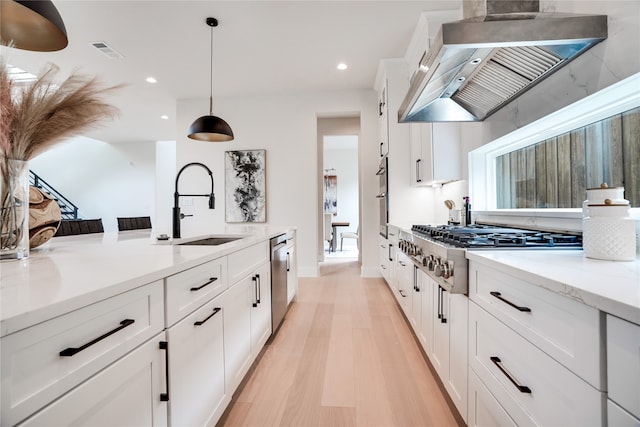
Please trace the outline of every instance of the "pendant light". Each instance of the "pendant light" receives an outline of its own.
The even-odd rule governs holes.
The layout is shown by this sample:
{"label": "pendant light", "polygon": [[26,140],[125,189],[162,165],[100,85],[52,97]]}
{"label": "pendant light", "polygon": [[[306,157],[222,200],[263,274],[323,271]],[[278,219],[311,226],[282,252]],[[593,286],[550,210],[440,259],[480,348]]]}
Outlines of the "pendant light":
{"label": "pendant light", "polygon": [[213,27],[217,27],[218,23],[217,19],[208,16],[205,23],[211,27],[211,51],[210,74],[211,79],[210,84],[209,115],[200,117],[193,122],[189,128],[188,133],[189,138],[197,140],[213,142],[224,142],[233,140],[234,136],[231,127],[222,119],[213,115],[212,108],[213,65]]}
{"label": "pendant light", "polygon": [[51,1],[47,0],[0,0],[0,37],[3,42],[8,44],[12,47],[25,50],[46,52],[57,51],[65,48],[68,44],[68,40],[65,26],[59,13]]}

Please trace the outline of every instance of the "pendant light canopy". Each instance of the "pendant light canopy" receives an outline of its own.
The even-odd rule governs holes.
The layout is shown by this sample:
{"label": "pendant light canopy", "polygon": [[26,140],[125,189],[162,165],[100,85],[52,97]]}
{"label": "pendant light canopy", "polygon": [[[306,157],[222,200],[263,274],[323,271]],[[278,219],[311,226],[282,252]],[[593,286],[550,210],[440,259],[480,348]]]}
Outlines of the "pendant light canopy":
{"label": "pendant light canopy", "polygon": [[211,79],[210,84],[209,115],[200,117],[193,122],[189,128],[188,133],[189,138],[197,140],[213,142],[223,142],[232,141],[234,137],[231,127],[221,118],[213,115],[212,108],[213,64],[213,28],[219,24],[216,18],[208,17],[205,23],[211,27],[211,52],[210,75]]}
{"label": "pendant light canopy", "polygon": [[25,50],[48,52],[64,49],[68,44],[66,29],[62,19],[56,8],[50,0],[0,0],[0,37],[4,43],[9,43],[12,47]]}

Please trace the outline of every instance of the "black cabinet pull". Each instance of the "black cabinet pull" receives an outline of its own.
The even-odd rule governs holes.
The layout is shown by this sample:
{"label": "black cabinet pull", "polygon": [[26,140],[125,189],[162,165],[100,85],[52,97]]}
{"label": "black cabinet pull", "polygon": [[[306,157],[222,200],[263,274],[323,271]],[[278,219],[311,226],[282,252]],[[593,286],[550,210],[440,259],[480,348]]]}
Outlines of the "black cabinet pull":
{"label": "black cabinet pull", "polygon": [[166,387],[167,393],[160,393],[160,400],[164,402],[169,401],[169,360],[168,341],[159,341],[159,349],[165,351],[165,358],[166,362],[165,367],[165,371]]}
{"label": "black cabinet pull", "polygon": [[422,180],[420,176],[420,164],[422,160],[421,159],[417,159],[416,162],[416,182],[422,182]]}
{"label": "black cabinet pull", "polygon": [[218,278],[217,277],[213,277],[209,279],[209,281],[198,287],[194,287],[190,288],[190,291],[197,291],[214,282],[218,280]]}
{"label": "black cabinet pull", "polygon": [[257,307],[257,306],[260,302],[261,297],[260,280],[260,276],[261,275],[257,274],[251,279],[254,281],[255,291],[256,299],[255,297],[255,302],[253,303],[253,307]]}
{"label": "black cabinet pull", "polygon": [[80,352],[104,339],[134,323],[136,321],[132,319],[126,319],[121,321],[119,326],[114,329],[91,341],[79,347],[69,347],[63,350],[58,354],[61,356],[72,356]]}
{"label": "black cabinet pull", "polygon": [[213,309],[213,313],[211,314],[203,320],[194,322],[194,326],[198,326],[202,325],[215,315],[222,309],[218,307],[217,307]]}
{"label": "black cabinet pull", "polygon": [[444,301],[444,295],[445,289],[440,286],[439,286],[438,292],[439,290],[439,316],[441,323],[447,323],[447,318],[445,317],[444,310],[445,306]]}
{"label": "black cabinet pull", "polygon": [[506,370],[502,367],[500,358],[495,356],[491,356],[490,359],[500,370],[511,382],[521,393],[530,393],[532,392],[530,388],[526,386],[520,385],[516,382]]}
{"label": "black cabinet pull", "polygon": [[522,312],[531,312],[531,309],[527,307],[519,306],[513,303],[502,297],[500,292],[493,291],[489,294],[496,298],[516,309]]}
{"label": "black cabinet pull", "polygon": [[405,295],[403,290],[400,290],[398,291],[402,297],[406,297],[406,295]]}
{"label": "black cabinet pull", "polygon": [[287,256],[286,261],[286,271],[289,272],[290,270],[290,252],[287,252],[286,255]]}

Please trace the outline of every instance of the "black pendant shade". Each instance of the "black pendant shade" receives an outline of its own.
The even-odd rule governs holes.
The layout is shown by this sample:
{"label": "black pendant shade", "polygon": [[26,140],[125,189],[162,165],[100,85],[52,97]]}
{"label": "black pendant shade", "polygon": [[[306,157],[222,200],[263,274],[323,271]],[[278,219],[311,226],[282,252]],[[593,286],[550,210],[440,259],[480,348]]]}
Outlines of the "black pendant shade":
{"label": "black pendant shade", "polygon": [[209,16],[206,20],[206,24],[211,27],[211,43],[210,84],[209,115],[199,117],[190,125],[187,136],[191,139],[212,142],[223,142],[232,141],[234,138],[233,132],[228,123],[219,117],[213,115],[212,109],[213,103],[212,93],[213,79],[213,28],[218,25],[218,20]]}
{"label": "black pendant shade", "polygon": [[68,44],[66,29],[62,19],[56,8],[50,0],[1,0],[0,5],[0,35],[3,43],[11,43],[12,47],[25,50],[48,52],[64,49]]}
{"label": "black pendant shade", "polygon": [[193,122],[189,128],[188,133],[189,138],[202,141],[217,142],[225,142],[233,140],[234,138],[233,132],[228,123],[219,117],[210,115],[200,117]]}

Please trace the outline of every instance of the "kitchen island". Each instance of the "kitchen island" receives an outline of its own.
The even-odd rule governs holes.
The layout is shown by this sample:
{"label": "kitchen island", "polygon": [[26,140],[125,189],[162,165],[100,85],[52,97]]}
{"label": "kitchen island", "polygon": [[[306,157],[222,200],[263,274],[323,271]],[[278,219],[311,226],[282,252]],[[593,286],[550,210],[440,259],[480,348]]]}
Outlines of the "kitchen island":
{"label": "kitchen island", "polygon": [[[99,421],[111,425],[215,425],[229,403],[233,394],[271,334],[271,277],[269,240],[286,233],[292,256],[287,253],[287,265],[295,272],[295,230],[290,227],[256,226],[227,226],[204,236],[194,236],[172,241],[159,241],[148,231],[130,231],[54,238],[43,247],[32,251],[28,260],[5,262],[0,265],[2,404],[2,425],[89,425]],[[181,245],[197,238],[222,236],[237,239],[217,245]]]}

